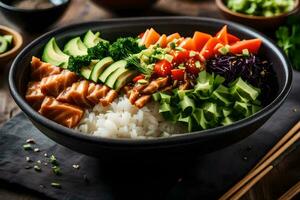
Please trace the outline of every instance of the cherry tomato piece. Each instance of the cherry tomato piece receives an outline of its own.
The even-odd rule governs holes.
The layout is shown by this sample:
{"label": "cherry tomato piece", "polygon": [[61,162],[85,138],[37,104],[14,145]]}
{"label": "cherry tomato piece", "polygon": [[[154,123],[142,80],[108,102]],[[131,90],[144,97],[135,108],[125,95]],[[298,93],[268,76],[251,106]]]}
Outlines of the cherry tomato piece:
{"label": "cherry tomato piece", "polygon": [[184,80],[184,78],[185,70],[183,69],[173,69],[171,70],[172,76],[172,78],[175,80],[180,80],[178,81]]}
{"label": "cherry tomato piece", "polygon": [[145,78],[145,75],[141,74],[139,75],[134,78],[133,79],[134,84],[135,83],[140,80]]}
{"label": "cherry tomato piece", "polygon": [[198,75],[200,71],[200,67],[197,67],[196,62],[199,62],[200,65],[200,61],[194,57],[191,57],[185,64],[187,72],[194,75]]}
{"label": "cherry tomato piece", "polygon": [[173,57],[172,64],[175,66],[177,66],[182,63],[186,62],[189,58],[189,51],[176,51],[173,53]]}
{"label": "cherry tomato piece", "polygon": [[172,65],[171,63],[166,60],[161,60],[157,62],[154,67],[154,72],[159,76],[164,77],[170,75],[171,75]]}

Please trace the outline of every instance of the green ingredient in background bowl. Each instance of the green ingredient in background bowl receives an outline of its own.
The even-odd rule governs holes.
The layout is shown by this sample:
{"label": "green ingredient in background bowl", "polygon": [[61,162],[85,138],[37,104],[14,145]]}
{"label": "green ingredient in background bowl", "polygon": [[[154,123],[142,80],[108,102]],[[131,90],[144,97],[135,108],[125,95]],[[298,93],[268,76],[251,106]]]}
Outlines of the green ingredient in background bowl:
{"label": "green ingredient in background bowl", "polygon": [[293,68],[297,70],[300,70],[300,56],[299,58],[300,52],[300,31],[299,18],[292,18],[294,19],[290,19],[289,23],[285,26],[281,26],[276,32],[277,43],[284,51],[287,55],[291,61]]}
{"label": "green ingredient in background bowl", "polygon": [[246,14],[248,15],[269,17],[274,16],[291,11],[294,7],[295,1],[293,0],[228,0],[227,3],[227,7],[233,11]]}
{"label": "green ingredient in background bowl", "polygon": [[10,50],[11,46],[12,46],[13,36],[9,35],[0,35],[0,54],[4,53],[9,50]]}

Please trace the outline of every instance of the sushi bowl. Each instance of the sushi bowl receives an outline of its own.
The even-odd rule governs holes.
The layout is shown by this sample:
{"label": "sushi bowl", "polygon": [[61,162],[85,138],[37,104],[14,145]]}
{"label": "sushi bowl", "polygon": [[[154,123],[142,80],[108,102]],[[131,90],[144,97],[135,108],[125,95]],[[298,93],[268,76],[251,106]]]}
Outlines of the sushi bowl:
{"label": "sushi bowl", "polygon": [[[51,139],[60,144],[78,152],[106,159],[119,158],[149,159],[168,158],[173,158],[177,159],[181,157],[196,155],[207,153],[220,149],[241,140],[254,132],[265,123],[280,106],[287,97],[291,88],[292,76],[292,70],[288,60],[284,54],[270,39],[250,28],[238,24],[223,20],[194,17],[153,17],[149,18],[133,18],[113,19],[77,24],[60,28],[45,34],[28,45],[17,57],[14,61],[10,70],[9,77],[9,84],[11,93],[17,104],[32,122],[34,126]],[[157,30],[169,34],[174,32],[178,32],[184,35],[189,35],[196,30],[204,30],[210,33],[214,33],[225,24],[228,26],[233,33],[241,38],[260,38],[262,42],[260,53],[273,62],[273,69],[276,76],[276,81],[278,85],[278,89],[272,100],[263,108],[258,112],[251,116],[233,123],[229,125],[191,132],[170,137],[164,137],[145,139],[113,138],[97,137],[80,133],[78,130],[65,127],[43,116],[33,109],[27,102],[25,98],[26,88],[30,78],[30,63],[32,56],[40,56],[45,44],[53,37],[57,38],[58,45],[64,42],[68,39],[77,35],[81,35],[87,30],[100,31],[105,38],[113,40],[123,35],[129,36],[138,35],[149,27],[153,27]]]}

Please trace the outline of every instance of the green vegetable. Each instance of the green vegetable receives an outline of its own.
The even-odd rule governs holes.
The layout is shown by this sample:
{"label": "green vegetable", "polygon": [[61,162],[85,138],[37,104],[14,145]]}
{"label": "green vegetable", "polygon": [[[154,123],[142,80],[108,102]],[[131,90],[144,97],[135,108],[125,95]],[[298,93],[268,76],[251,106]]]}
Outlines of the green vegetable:
{"label": "green vegetable", "polygon": [[69,70],[78,74],[80,73],[80,69],[85,66],[88,66],[91,62],[92,59],[91,58],[89,55],[86,55],[82,56],[75,56],[77,57],[71,56],[69,57],[68,68]]}
{"label": "green vegetable", "polygon": [[252,86],[239,78],[229,84],[229,88],[223,85],[225,79],[218,75],[216,76],[205,71],[202,71],[199,75],[194,89],[188,90],[181,90],[177,89],[173,90],[171,94],[167,94],[160,92],[153,94],[153,100],[160,102],[160,109],[159,111],[165,119],[174,122],[179,122],[185,124],[189,131],[211,128],[222,125],[228,125],[240,119],[250,116],[260,110],[260,101],[257,99],[260,94],[260,90]]}
{"label": "green vegetable", "polygon": [[55,175],[61,175],[62,174],[60,169],[61,168],[57,166],[53,166],[52,169],[52,170]]}
{"label": "green vegetable", "polygon": [[227,7],[233,11],[246,14],[249,15],[261,16],[265,16],[267,17],[279,15],[279,14],[288,12],[294,9],[295,4],[295,0],[228,0],[227,3]]}
{"label": "green vegetable", "polygon": [[88,49],[88,54],[91,59],[97,59],[101,60],[103,58],[108,56],[109,42],[105,41],[100,41],[97,45]]}
{"label": "green vegetable", "polygon": [[61,184],[56,182],[52,182],[51,185],[52,187],[60,189],[61,188]]}
{"label": "green vegetable", "polygon": [[137,42],[137,40],[131,37],[127,37],[125,38],[120,38],[115,41],[109,48],[109,54],[113,59],[114,60],[119,60],[127,58],[129,55],[138,53],[145,48],[144,46],[140,47]]}
{"label": "green vegetable", "polygon": [[300,70],[300,56],[299,58],[300,52],[300,31],[299,18],[295,18],[295,22],[291,21],[294,19],[291,19],[290,24],[292,25],[288,26],[283,26],[279,28],[276,32],[277,42],[278,46],[282,48],[291,61],[292,65],[296,70]]}
{"label": "green vegetable", "polygon": [[31,144],[24,144],[23,147],[23,149],[27,151],[28,150],[32,150],[32,148]]}
{"label": "green vegetable", "polygon": [[50,163],[54,165],[58,166],[58,163],[56,157],[53,155],[51,155],[50,158]]}

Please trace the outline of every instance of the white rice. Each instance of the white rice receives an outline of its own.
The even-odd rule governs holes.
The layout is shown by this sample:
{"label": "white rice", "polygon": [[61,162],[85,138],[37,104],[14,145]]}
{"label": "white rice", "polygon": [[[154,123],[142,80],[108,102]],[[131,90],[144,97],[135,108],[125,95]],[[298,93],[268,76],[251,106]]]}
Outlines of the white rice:
{"label": "white rice", "polygon": [[135,106],[130,103],[126,96],[124,96],[115,100],[110,106],[104,107],[100,105],[96,105],[92,110],[86,110],[83,118],[79,124],[76,129],[83,133],[101,137],[118,138],[128,138],[141,139],[145,138],[166,137],[177,134],[183,133],[186,131],[182,126],[173,124],[164,120],[162,116],[159,113],[159,105],[153,102],[148,104],[141,109],[136,108]]}

